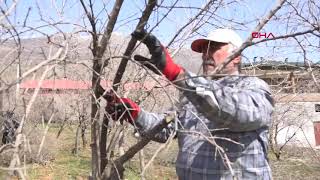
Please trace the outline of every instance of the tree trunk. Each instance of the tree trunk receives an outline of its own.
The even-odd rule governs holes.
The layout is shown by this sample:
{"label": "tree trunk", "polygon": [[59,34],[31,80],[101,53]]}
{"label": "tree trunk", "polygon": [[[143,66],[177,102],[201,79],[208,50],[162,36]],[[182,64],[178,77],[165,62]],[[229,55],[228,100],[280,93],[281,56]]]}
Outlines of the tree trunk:
{"label": "tree trunk", "polygon": [[86,120],[84,118],[83,121],[81,125],[81,135],[82,141],[83,149],[85,149],[87,145],[87,140],[85,134],[85,133],[87,126],[84,121]]}
{"label": "tree trunk", "polygon": [[[98,57],[100,60],[103,56],[107,46],[116,22],[121,8],[124,0],[117,0],[114,5],[107,25],[101,40],[100,43],[101,47],[98,50]],[[100,137],[101,138],[100,143],[100,156],[101,154],[100,161],[101,159],[100,164],[101,167],[100,172],[102,173],[107,163],[106,147],[107,137],[108,127],[109,121],[108,119],[104,114]],[[103,62],[103,64],[99,64],[99,71],[96,72],[101,72],[101,71],[107,62]],[[102,95],[100,92],[100,95],[95,97],[99,97]],[[98,88],[97,91],[98,93]]]}
{"label": "tree trunk", "polygon": [[[106,151],[107,131],[107,126],[109,121],[107,117],[108,116],[104,116],[103,121],[103,125],[101,131],[100,151],[101,155],[101,174],[103,171],[104,167],[106,167],[107,162],[106,155]],[[136,29],[141,30],[145,27],[144,26],[147,22],[156,4],[156,0],[149,0],[147,5],[144,11],[143,12],[139,22],[137,25]],[[127,64],[128,60],[128,58],[123,58],[119,66],[113,83],[113,87],[116,92],[118,87],[119,86],[116,86],[121,80]],[[125,57],[131,55],[137,41],[135,39],[131,38],[124,54]]]}
{"label": "tree trunk", "polygon": [[96,88],[97,84],[100,84],[100,79],[98,75],[94,72],[100,72],[100,66],[98,62],[99,61],[94,61],[94,63],[93,67],[94,71],[92,77],[92,86],[94,90],[94,95],[92,95],[91,100],[91,144],[92,158],[91,162],[92,168],[92,178],[97,180],[100,176],[100,161],[99,140],[99,122],[98,124],[99,116],[99,105],[100,101],[96,100],[95,96],[96,97],[100,97],[99,96],[98,88]]}
{"label": "tree trunk", "polygon": [[[1,114],[3,111],[3,102],[4,94],[4,90],[0,90],[0,112]],[[2,85],[0,81],[0,89],[1,89],[2,86],[1,85]]]}
{"label": "tree trunk", "polygon": [[80,126],[79,124],[76,131],[75,144],[74,149],[72,151],[73,154],[78,155],[79,145],[79,136]]}

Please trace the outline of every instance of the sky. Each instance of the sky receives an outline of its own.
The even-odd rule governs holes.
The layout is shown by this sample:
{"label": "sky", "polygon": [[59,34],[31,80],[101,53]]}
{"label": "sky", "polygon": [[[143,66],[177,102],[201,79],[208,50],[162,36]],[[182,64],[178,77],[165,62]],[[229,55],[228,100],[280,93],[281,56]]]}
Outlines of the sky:
{"label": "sky", "polygon": [[[66,32],[77,32],[86,28],[90,29],[90,25],[84,16],[84,12],[78,0],[19,0],[16,10],[12,15],[11,20],[14,24],[21,26],[26,22],[27,26],[37,27],[42,25],[46,25],[57,22],[66,22],[69,24],[39,28],[38,30],[44,33],[51,34],[61,31]],[[218,9],[216,13],[219,17],[215,19],[211,17],[208,21],[202,28],[198,30],[199,34],[196,34],[184,43],[184,48],[189,48],[192,40],[199,38],[217,27],[215,25],[226,28],[235,28],[244,41],[250,36],[252,31],[257,24],[257,19],[260,19],[266,15],[272,7],[274,7],[277,1],[273,0],[236,0],[236,3],[227,4],[232,0],[227,1],[223,1],[223,7]],[[165,8],[158,8],[152,15],[147,26],[148,29],[154,28],[153,33],[161,40],[163,44],[167,44],[173,37],[177,30],[196,14],[197,11],[193,9],[174,9],[158,26],[154,27],[157,22],[169,10]],[[288,39],[283,41],[270,42],[247,48],[243,53],[245,61],[251,61],[255,57],[271,58],[278,60],[283,60],[288,57],[290,62],[301,61],[301,51],[292,45],[292,40]],[[142,11],[145,6],[146,0],[125,0],[122,7],[115,29],[115,31],[127,37],[134,30]],[[97,16],[99,29],[101,32],[107,20],[107,15],[111,10],[115,0],[92,0],[94,4],[94,12]],[[271,22],[264,27],[262,32],[271,33],[275,36],[283,35],[287,33],[284,26],[278,22]],[[176,6],[181,6],[202,7],[206,2],[206,0],[179,0]],[[314,50],[310,48],[308,55],[311,60],[317,62],[318,53],[313,53]],[[38,36],[42,34],[26,32],[22,36],[26,38]],[[232,19],[239,22],[250,22],[244,26],[224,20],[225,19]],[[173,4],[176,0],[165,0],[163,5],[168,6]],[[280,10],[279,14],[286,14],[285,10]],[[85,36],[89,33],[81,33]],[[84,0],[87,4],[89,0]],[[1,7],[6,7],[2,3]],[[25,18],[28,13],[28,19]]]}

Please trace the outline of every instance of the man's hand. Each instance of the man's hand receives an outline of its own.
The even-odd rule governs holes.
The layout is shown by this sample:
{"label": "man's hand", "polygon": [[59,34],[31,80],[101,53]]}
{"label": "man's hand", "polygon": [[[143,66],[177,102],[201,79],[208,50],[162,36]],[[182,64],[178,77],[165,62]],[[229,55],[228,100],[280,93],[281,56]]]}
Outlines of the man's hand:
{"label": "man's hand", "polygon": [[160,74],[159,70],[171,81],[175,80],[176,78],[183,69],[178,65],[174,63],[167,50],[155,36],[146,32],[145,30],[141,31],[135,31],[132,33],[132,37],[144,43],[147,47],[151,55],[151,59],[149,59],[139,55],[135,55],[134,58],[137,62],[138,61],[157,74]]}
{"label": "man's hand", "polygon": [[113,120],[118,121],[116,120],[120,120],[121,124],[122,124],[123,121],[126,120],[131,123],[132,123],[136,120],[141,109],[140,108],[137,104],[128,98],[117,98],[110,101],[108,101],[108,103],[105,109],[111,116]]}

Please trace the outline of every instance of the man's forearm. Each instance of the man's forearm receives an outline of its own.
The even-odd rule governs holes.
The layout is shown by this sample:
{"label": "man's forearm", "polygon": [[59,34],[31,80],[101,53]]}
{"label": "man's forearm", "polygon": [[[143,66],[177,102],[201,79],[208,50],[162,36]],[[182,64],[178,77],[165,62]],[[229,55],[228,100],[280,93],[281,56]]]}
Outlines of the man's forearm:
{"label": "man's forearm", "polygon": [[[149,131],[158,124],[161,123],[164,118],[166,118],[166,115],[164,114],[159,114],[147,112],[143,110],[139,113],[139,115],[136,121],[135,122],[136,127],[137,127],[139,132],[142,136],[147,132]],[[173,134],[175,130],[174,124],[172,121],[169,125],[160,132],[153,137],[152,138],[153,141],[159,142],[163,143],[167,141],[171,134]]]}

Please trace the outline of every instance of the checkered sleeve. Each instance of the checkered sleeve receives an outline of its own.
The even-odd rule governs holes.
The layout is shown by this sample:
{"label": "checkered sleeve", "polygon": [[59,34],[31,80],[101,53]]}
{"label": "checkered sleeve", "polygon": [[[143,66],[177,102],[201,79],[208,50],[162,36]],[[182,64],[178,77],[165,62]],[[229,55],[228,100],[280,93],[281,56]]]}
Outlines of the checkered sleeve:
{"label": "checkered sleeve", "polygon": [[[174,112],[168,111],[167,113],[161,114],[151,113],[146,111],[142,109],[139,114],[137,119],[135,122],[135,124],[141,136],[144,136],[145,133],[149,131],[158,124],[161,123],[168,113],[172,113]],[[166,128],[162,129],[162,131],[156,134],[152,139],[154,141],[162,143],[166,142],[169,137],[173,134],[175,130],[175,126],[174,121],[173,121],[169,123]]]}
{"label": "checkered sleeve", "polygon": [[200,112],[208,119],[215,119],[215,122],[219,128],[227,128],[233,131],[249,131],[258,129],[265,126],[269,126],[273,109],[273,102],[268,85],[262,80],[256,77],[236,78],[232,80],[237,82],[208,80],[201,77],[195,77],[195,75],[187,71],[184,78],[187,79],[176,84],[186,90],[182,90],[184,94],[188,99],[196,108]]}

